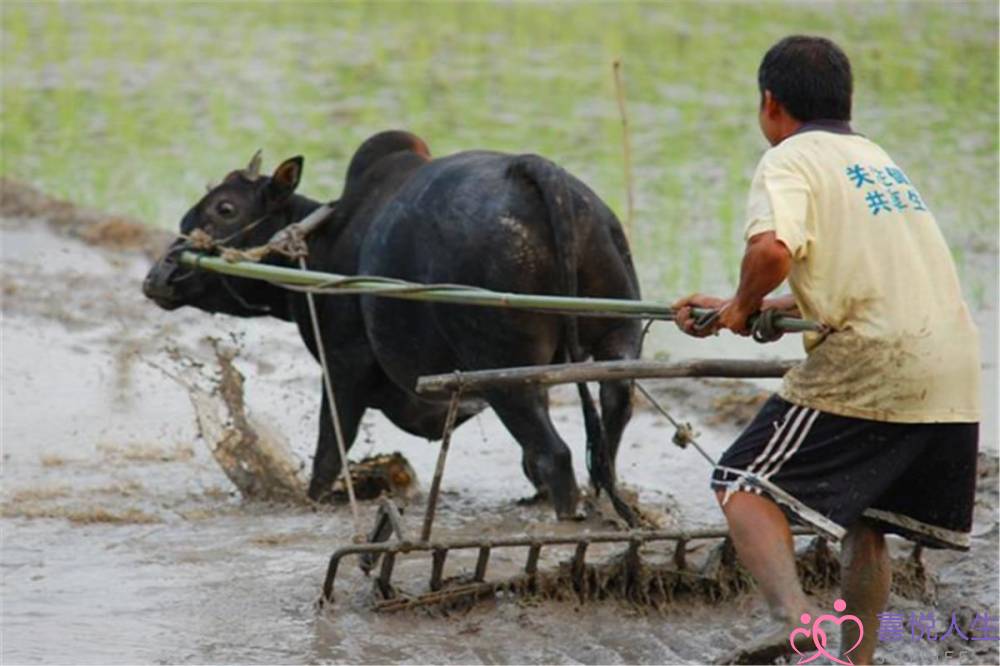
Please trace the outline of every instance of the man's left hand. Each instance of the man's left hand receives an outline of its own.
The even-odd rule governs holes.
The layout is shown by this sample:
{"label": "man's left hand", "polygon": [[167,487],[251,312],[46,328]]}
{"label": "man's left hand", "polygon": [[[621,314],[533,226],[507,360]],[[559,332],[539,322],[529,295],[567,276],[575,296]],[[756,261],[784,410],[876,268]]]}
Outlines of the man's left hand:
{"label": "man's left hand", "polygon": [[697,308],[719,310],[728,302],[724,299],[698,294],[693,294],[675,302],[672,307],[675,311],[675,323],[685,333],[694,337],[705,337],[715,334],[720,327],[717,319],[709,325],[699,329],[695,327],[696,321],[692,314],[692,309]]}

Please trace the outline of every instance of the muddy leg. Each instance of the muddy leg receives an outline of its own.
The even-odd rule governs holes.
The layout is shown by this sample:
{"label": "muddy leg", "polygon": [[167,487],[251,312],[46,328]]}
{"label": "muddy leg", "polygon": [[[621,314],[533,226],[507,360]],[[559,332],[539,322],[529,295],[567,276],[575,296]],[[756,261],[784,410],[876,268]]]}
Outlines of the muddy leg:
{"label": "muddy leg", "polygon": [[[734,492],[723,507],[730,530],[731,537],[741,563],[747,568],[757,581],[770,607],[772,616],[779,621],[774,633],[767,634],[717,661],[717,663],[753,664],[772,663],[777,657],[791,655],[790,632],[802,623],[803,613],[812,610],[798,580],[793,539],[787,519],[781,509],[771,500],[751,492]],[[795,641],[800,652],[811,651],[812,642],[800,634]],[[717,497],[721,503],[725,493],[717,491]]]}
{"label": "muddy leg", "polygon": [[522,469],[525,475],[533,485],[536,491],[534,495],[518,500],[518,504],[526,506],[532,506],[548,500],[549,496],[546,488],[537,468],[537,460],[533,452],[524,448],[522,459]]}
{"label": "muddy leg", "polygon": [[[601,414],[609,449],[613,473],[616,469],[615,463],[623,432],[632,415],[633,401],[633,390],[632,381],[607,381],[600,384]],[[613,331],[602,339],[593,351],[594,361],[634,360],[639,352],[639,343],[637,329],[631,325]]]}
{"label": "muddy leg", "polygon": [[[342,465],[325,390],[324,388],[319,423],[319,434],[308,493],[309,498],[315,501],[326,501],[331,493],[333,483],[341,471]],[[357,433],[360,422],[365,410],[364,404],[357,400],[355,391],[339,390],[335,388],[339,415],[346,451],[350,450]]]}
{"label": "muddy leg", "polygon": [[[797,576],[793,539],[787,519],[776,503],[769,499],[751,492],[734,492],[723,508],[730,530],[731,537],[741,562],[757,580],[774,616],[781,621],[794,625],[798,625],[800,616],[808,607],[808,603]],[[718,490],[717,495],[721,499],[723,493]]]}
{"label": "muddy leg", "polygon": [[524,450],[523,466],[528,477],[541,491],[547,490],[560,519],[571,519],[576,517],[579,492],[572,466],[571,453],[554,428],[548,412],[548,396],[544,389],[536,387],[527,389],[519,388],[515,391],[492,391],[487,399],[501,420]]}
{"label": "muddy leg", "polygon": [[632,383],[628,381],[602,382],[600,388],[601,416],[604,423],[613,472],[616,473],[616,458],[624,430],[632,415],[632,404],[633,392]]}
{"label": "muddy leg", "polygon": [[[866,521],[862,519],[849,528],[842,547],[842,563],[843,567],[842,590],[847,612],[856,615],[869,630],[865,632],[858,648],[850,653],[851,660],[856,664],[871,664],[877,641],[877,632],[872,629],[878,626],[878,613],[882,612],[887,602],[891,584],[891,564],[883,533]],[[852,622],[845,622],[842,626],[841,650],[849,650],[858,640],[857,626]]]}

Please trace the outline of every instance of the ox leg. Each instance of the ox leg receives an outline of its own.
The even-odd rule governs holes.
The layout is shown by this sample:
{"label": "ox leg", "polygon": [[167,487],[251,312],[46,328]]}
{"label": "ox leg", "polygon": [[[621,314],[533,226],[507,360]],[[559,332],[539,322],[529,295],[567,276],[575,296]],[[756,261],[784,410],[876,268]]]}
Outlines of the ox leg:
{"label": "ox leg", "polygon": [[519,499],[517,503],[523,506],[533,506],[550,500],[548,490],[538,470],[537,458],[534,452],[524,449],[522,459],[522,469],[525,475],[535,488],[535,493],[531,496]]}
{"label": "ox leg", "polygon": [[[319,434],[308,493],[309,498],[315,501],[324,501],[329,499],[334,481],[341,472],[342,465],[326,393],[324,387],[320,415]],[[356,436],[365,408],[364,403],[357,399],[357,391],[347,390],[339,390],[335,388],[338,411],[346,451],[350,450]],[[334,383],[335,387],[345,385]]]}
{"label": "ox leg", "polygon": [[[601,382],[600,389],[601,415],[608,443],[613,472],[617,471],[615,463],[624,430],[632,416],[634,387],[630,380],[617,380]],[[634,360],[638,355],[640,345],[636,326],[629,326],[614,330],[603,338],[593,351],[594,361]]]}
{"label": "ox leg", "polygon": [[549,416],[547,391],[539,387],[531,388],[519,388],[515,391],[493,391],[487,398],[491,406],[509,431],[521,446],[524,452],[523,467],[527,476],[540,492],[547,492],[560,519],[576,519],[579,491],[573,470],[571,452],[556,430]]}

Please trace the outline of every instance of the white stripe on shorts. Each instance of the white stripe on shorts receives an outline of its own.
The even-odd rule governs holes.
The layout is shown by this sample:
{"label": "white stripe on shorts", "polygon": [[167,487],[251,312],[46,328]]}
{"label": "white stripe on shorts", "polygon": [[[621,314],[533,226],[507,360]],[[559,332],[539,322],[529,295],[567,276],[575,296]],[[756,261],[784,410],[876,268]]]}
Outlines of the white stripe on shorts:
{"label": "white stripe on shorts", "polygon": [[[799,449],[809,433],[815,421],[821,413],[814,409],[807,409],[808,417],[798,437],[793,445],[789,447],[783,455],[779,454],[774,457],[774,465],[771,470],[763,474],[764,479],[768,479],[778,472],[787,460]],[[788,438],[789,441],[794,437],[791,435]]]}
{"label": "white stripe on shorts", "polygon": [[746,468],[748,472],[756,472],[755,468],[765,465],[772,450],[777,442],[781,439],[783,434],[788,426],[794,419],[796,412],[802,408],[797,405],[793,405],[786,413],[783,419],[778,426],[767,445],[764,449],[750,465]]}

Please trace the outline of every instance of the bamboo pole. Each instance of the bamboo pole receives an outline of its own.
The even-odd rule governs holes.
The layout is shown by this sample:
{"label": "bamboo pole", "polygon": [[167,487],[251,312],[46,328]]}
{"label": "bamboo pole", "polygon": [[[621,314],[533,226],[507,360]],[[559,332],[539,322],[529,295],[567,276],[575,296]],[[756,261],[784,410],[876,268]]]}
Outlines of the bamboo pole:
{"label": "bamboo pole", "polygon": [[418,379],[416,392],[426,397],[443,397],[460,388],[466,394],[488,387],[533,384],[549,385],[595,381],[697,377],[758,378],[779,378],[801,361],[796,360],[696,359],[674,363],[647,361],[610,361],[518,367],[424,376]]}
{"label": "bamboo pole", "polygon": [[[518,309],[579,316],[624,317],[672,320],[675,314],[672,308],[656,301],[598,298],[589,298],[489,291],[485,289],[455,285],[426,285],[375,276],[348,276],[312,270],[305,270],[244,261],[227,261],[219,257],[202,255],[191,251],[184,251],[179,258],[182,265],[237,277],[265,280],[282,286],[297,288],[317,289],[325,293],[364,294],[410,300]],[[777,316],[775,322],[777,329],[787,332],[822,331],[823,327],[815,322],[787,316]],[[697,317],[709,314],[710,310],[694,308],[693,315]]]}

